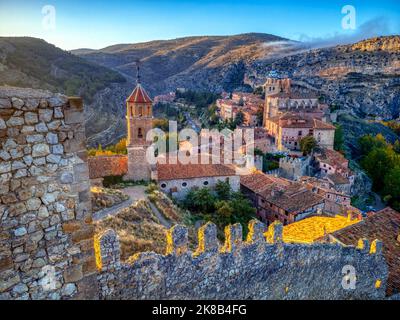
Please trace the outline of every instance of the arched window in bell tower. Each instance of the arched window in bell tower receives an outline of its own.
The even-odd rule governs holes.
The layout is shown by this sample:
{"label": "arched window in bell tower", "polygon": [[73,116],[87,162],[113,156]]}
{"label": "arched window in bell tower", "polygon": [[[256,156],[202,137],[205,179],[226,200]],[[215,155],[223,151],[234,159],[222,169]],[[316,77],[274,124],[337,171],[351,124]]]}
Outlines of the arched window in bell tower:
{"label": "arched window in bell tower", "polygon": [[147,116],[151,116],[151,108],[149,105],[147,108]]}
{"label": "arched window in bell tower", "polygon": [[138,138],[141,139],[143,138],[143,133],[142,128],[138,128]]}
{"label": "arched window in bell tower", "polygon": [[138,112],[140,117],[143,116],[143,107],[141,106],[138,107]]}

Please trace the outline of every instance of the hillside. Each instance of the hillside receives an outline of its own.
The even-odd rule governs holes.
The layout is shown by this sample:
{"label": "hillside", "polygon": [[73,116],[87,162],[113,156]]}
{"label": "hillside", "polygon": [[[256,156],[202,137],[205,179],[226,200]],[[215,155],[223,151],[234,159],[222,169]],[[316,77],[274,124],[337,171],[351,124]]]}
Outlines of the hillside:
{"label": "hillside", "polygon": [[298,54],[290,55],[276,59],[268,59],[264,61],[255,61],[248,69],[248,82],[254,85],[261,85],[270,70],[276,70],[291,77],[300,89],[314,90],[326,98],[326,102],[348,111],[360,117],[375,116],[390,119],[399,117],[400,90],[400,36],[392,36],[365,40],[354,44],[306,51]]}
{"label": "hillside", "polygon": [[73,51],[72,52],[92,62],[117,70],[121,73],[132,77],[136,77],[135,61],[140,58],[142,66],[142,78],[149,92],[153,94],[173,90],[177,87],[181,86],[220,91],[224,89],[229,91],[241,84],[244,72],[244,64],[259,59],[263,59],[274,51],[263,44],[288,40],[273,35],[253,33],[232,36],[211,36],[189,37],[171,40],[157,41],[135,44],[121,44],[94,51],[90,51],[86,49]]}
{"label": "hillside", "polygon": [[116,82],[121,83],[125,82],[125,78],[118,73],[102,66],[97,65],[58,48],[40,39],[25,37],[8,38],[0,37],[0,85],[7,85],[47,89],[55,91],[59,91],[68,95],[79,95],[83,96],[86,102],[91,102],[95,93]]}
{"label": "hillside", "polygon": [[[98,50],[80,49],[67,53],[39,39],[27,38],[0,38],[0,84],[16,85],[27,87],[39,87],[85,97],[86,127],[89,145],[94,146],[100,143],[104,146],[115,142],[125,134],[125,100],[134,86],[136,73],[135,61],[140,58],[142,83],[152,96],[172,91],[178,87],[219,92],[223,90],[248,90],[262,84],[269,71],[276,70],[293,78],[296,90],[314,91],[345,114],[350,113],[356,118],[377,117],[391,119],[399,117],[400,90],[400,36],[395,36],[370,39],[355,44],[319,49],[308,49],[305,44],[267,34],[252,33],[232,36],[209,36],[191,37],[134,44],[118,44]],[[373,131],[380,130],[381,125],[369,124]],[[351,128],[351,124],[346,118],[346,127]],[[352,150],[355,142],[350,140]]]}

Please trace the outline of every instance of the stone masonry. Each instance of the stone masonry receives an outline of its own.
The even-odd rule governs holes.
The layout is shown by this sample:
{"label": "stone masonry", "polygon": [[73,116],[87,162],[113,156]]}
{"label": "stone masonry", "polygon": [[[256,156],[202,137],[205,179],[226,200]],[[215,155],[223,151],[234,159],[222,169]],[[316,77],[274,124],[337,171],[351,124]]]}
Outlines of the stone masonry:
{"label": "stone masonry", "polygon": [[[193,253],[188,250],[188,230],[182,226],[173,226],[167,234],[166,256],[150,252],[139,253],[131,257],[125,262],[121,262],[119,241],[115,231],[109,230],[95,239],[96,262],[100,271],[98,278],[101,299],[244,299],[384,299],[388,270],[382,252],[382,243],[376,240],[370,245],[367,240],[360,240],[358,247],[348,247],[337,244],[314,244],[310,245],[282,243],[282,224],[274,223],[266,234],[262,223],[254,220],[249,223],[249,235],[247,241],[242,241],[242,228],[240,224],[226,227],[224,246],[218,243],[216,225],[209,223],[199,229],[197,250]],[[355,272],[354,276],[347,274],[352,267]],[[354,286],[348,285],[354,279]]]}
{"label": "stone masonry", "polygon": [[82,100],[40,90],[0,87],[0,275],[0,299],[50,299],[91,298],[97,295],[95,284],[96,270],[93,246],[94,229],[91,223],[91,210],[90,191],[86,151]]}

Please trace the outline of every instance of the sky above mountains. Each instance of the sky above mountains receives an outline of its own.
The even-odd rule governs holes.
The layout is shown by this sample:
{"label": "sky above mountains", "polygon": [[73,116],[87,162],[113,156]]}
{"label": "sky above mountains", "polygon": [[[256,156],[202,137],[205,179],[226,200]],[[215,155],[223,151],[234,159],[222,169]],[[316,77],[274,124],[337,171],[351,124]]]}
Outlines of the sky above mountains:
{"label": "sky above mountains", "polygon": [[[305,41],[320,46],[348,43],[379,35],[400,34],[400,0],[361,0],[343,1],[337,0],[321,1],[301,0],[303,1],[287,0],[274,1],[266,0],[143,0],[118,1],[92,0],[79,1],[75,0],[48,0],[44,1],[0,0],[0,36],[29,36],[41,38],[63,49],[90,48],[96,49],[119,43],[132,43],[199,35],[229,35],[252,32],[268,33],[295,40]],[[351,5],[354,9],[343,8],[347,5]]]}

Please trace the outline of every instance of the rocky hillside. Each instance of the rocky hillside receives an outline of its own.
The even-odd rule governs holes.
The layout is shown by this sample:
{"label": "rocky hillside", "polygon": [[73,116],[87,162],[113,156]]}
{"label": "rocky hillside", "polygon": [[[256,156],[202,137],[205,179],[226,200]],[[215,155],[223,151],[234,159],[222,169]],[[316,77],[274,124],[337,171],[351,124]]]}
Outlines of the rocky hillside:
{"label": "rocky hillside", "polygon": [[313,90],[325,97],[327,102],[363,118],[367,116],[380,117],[386,119],[391,119],[399,117],[400,101],[400,36],[391,36],[371,39],[354,44],[306,51],[301,53],[286,56],[276,59],[267,59],[263,61],[255,61],[248,69],[248,82],[253,85],[261,85],[270,70],[275,70],[292,77],[299,90]]}
{"label": "rocky hillside", "polygon": [[293,78],[297,90],[315,91],[343,113],[351,113],[355,118],[376,117],[391,119],[399,117],[400,81],[400,36],[375,38],[350,45],[319,49],[309,49],[303,44],[267,34],[252,33],[232,36],[210,36],[192,37],[135,44],[119,44],[99,50],[81,49],[68,53],[38,39],[28,38],[0,38],[0,83],[28,87],[39,87],[71,94],[85,96],[86,126],[89,145],[94,146],[100,143],[104,146],[115,142],[125,134],[125,100],[134,86],[136,73],[135,60],[141,59],[142,82],[152,96],[174,90],[178,87],[219,92],[223,90],[250,89],[262,84],[269,71],[276,70]]}

